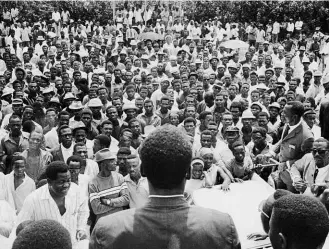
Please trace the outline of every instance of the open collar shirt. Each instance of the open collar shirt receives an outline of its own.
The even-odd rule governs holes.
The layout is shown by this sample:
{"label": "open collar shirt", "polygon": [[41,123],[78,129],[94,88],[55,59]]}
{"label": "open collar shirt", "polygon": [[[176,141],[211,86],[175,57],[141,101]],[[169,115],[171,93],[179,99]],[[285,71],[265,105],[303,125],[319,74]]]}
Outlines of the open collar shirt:
{"label": "open collar shirt", "polygon": [[48,183],[30,194],[25,200],[21,211],[18,216],[18,224],[24,221],[29,220],[36,221],[46,219],[54,220],[62,224],[70,233],[73,245],[76,243],[76,234],[78,230],[86,231],[87,224],[87,220],[89,216],[89,210],[87,200],[82,198],[78,187],[75,183],[71,183],[70,188],[65,198],[65,204],[66,212],[62,215],[61,215],[58,207],[52,196],[50,195]]}

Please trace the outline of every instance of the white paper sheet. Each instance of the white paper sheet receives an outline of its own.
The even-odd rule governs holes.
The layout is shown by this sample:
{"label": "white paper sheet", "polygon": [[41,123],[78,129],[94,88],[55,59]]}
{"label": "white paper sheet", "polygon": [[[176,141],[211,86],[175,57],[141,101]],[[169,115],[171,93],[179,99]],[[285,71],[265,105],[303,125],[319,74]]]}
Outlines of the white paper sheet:
{"label": "white paper sheet", "polygon": [[230,185],[230,192],[225,192],[221,190],[216,186],[211,189],[200,189],[193,192],[193,201],[195,205],[214,209],[229,214],[233,219],[243,248],[250,248],[254,246],[254,243],[246,239],[248,234],[255,233],[264,233],[262,226],[258,207],[261,201],[267,199],[275,190],[265,182],[257,178],[259,177],[253,177],[253,180],[240,183],[234,183]]}

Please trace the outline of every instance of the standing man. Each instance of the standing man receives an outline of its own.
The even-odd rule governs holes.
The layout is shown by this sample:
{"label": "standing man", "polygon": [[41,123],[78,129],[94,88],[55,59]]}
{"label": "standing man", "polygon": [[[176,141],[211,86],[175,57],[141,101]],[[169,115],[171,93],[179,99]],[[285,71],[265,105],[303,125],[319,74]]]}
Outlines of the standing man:
{"label": "standing man", "polygon": [[68,125],[64,124],[58,128],[59,145],[56,149],[51,152],[53,156],[54,161],[64,161],[66,162],[69,157],[72,156],[73,152],[73,145],[74,147],[73,140],[72,131],[70,127]]}
{"label": "standing man", "polygon": [[153,103],[154,110],[158,109],[161,98],[167,94],[167,89],[168,89],[170,84],[169,81],[170,80],[165,79],[163,80],[162,80],[160,84],[160,88],[156,90],[156,91],[152,93],[151,98],[150,98]]}
{"label": "standing man", "polygon": [[87,148],[85,144],[81,142],[79,142],[75,144],[73,150],[73,155],[77,155],[78,156],[82,159],[83,163],[81,166],[80,173],[83,174],[90,176],[92,178],[96,176],[99,172],[99,168],[96,162],[93,160],[87,158]]}
{"label": "standing man", "polygon": [[146,177],[142,177],[141,174],[140,168],[141,166],[140,161],[137,155],[133,154],[128,156],[127,161],[128,174],[124,177],[126,183],[128,188],[129,198],[129,207],[132,208],[139,208],[143,206],[148,202],[149,190],[148,182]]}
{"label": "standing man", "polygon": [[44,138],[43,134],[36,131],[32,131],[30,134],[29,141],[29,148],[23,151],[21,154],[25,159],[26,157],[26,174],[30,177],[36,182],[37,182],[38,178],[44,171],[47,166],[53,159],[53,158],[50,152],[41,149],[41,145],[43,144]]}
{"label": "standing man", "polygon": [[286,122],[280,141],[274,146],[276,151],[279,144],[279,159],[280,163],[278,169],[279,171],[278,188],[285,188],[290,191],[295,193],[296,191],[292,184],[293,183],[289,173],[289,169],[290,169],[294,162],[301,158],[304,154],[301,149],[301,145],[305,139],[312,138],[313,134],[305,122],[303,122],[302,117],[304,113],[304,107],[302,103],[298,101],[292,101],[288,102],[284,108],[283,112]]}
{"label": "standing man", "polygon": [[150,192],[149,200],[144,207],[136,209],[130,209],[100,219],[95,227],[91,237],[89,248],[94,249],[108,248],[109,244],[116,248],[127,248],[133,244],[135,249],[144,248],[222,248],[241,248],[234,223],[229,215],[217,211],[195,206],[189,206],[183,196],[186,179],[190,179],[191,169],[190,165],[192,156],[191,145],[186,136],[174,126],[161,127],[149,135],[142,145],[140,152],[141,156],[142,175],[147,177]]}
{"label": "standing man", "polygon": [[22,121],[20,117],[14,114],[10,117],[8,127],[10,132],[4,136],[1,140],[0,145],[0,155],[2,158],[2,162],[0,162],[0,171],[6,174],[10,173],[12,170],[12,166],[10,161],[12,157],[12,155],[16,152],[21,152],[28,148],[29,146],[28,138],[23,135],[21,131],[22,123]]}
{"label": "standing man", "polygon": [[101,217],[121,211],[126,206],[129,204],[129,200],[127,186],[122,175],[116,172],[116,154],[111,153],[109,149],[103,149],[95,154],[95,161],[99,164],[100,172],[89,183],[89,195],[91,206],[93,211],[97,217],[96,221]]}
{"label": "standing man", "polygon": [[161,118],[157,115],[154,112],[154,105],[152,101],[148,99],[149,100],[145,100],[144,105],[144,113],[142,113],[137,116],[137,120],[140,122],[143,127],[152,125],[155,127],[160,126],[161,124]]}
{"label": "standing man", "polygon": [[64,162],[58,161],[53,161],[46,169],[47,184],[32,192],[25,200],[21,211],[18,217],[18,224],[24,221],[29,220],[36,221],[46,219],[54,220],[60,222],[70,233],[73,246],[78,241],[86,238],[86,233],[87,221],[89,214],[87,199],[82,199],[79,188],[75,183],[71,183],[71,178],[69,168]]}
{"label": "standing man", "polygon": [[7,185],[8,195],[13,197],[13,202],[14,206],[12,207],[17,211],[15,212],[19,213],[22,207],[23,203],[25,199],[29,194],[35,190],[35,183],[26,173],[26,160],[24,157],[17,155],[16,154],[13,158],[12,162],[13,166],[13,171],[9,174],[5,176]]}
{"label": "standing man", "polygon": [[277,43],[278,41],[278,37],[280,30],[280,25],[278,21],[276,19],[273,25],[272,34],[272,41],[273,43]]}

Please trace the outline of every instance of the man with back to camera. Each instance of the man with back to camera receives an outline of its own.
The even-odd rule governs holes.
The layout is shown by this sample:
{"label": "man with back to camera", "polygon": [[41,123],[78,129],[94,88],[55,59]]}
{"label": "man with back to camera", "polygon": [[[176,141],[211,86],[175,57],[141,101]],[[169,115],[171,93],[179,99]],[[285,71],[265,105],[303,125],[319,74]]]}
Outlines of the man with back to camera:
{"label": "man with back to camera", "polygon": [[236,229],[232,219],[229,215],[218,211],[189,205],[185,200],[183,195],[186,179],[190,179],[190,165],[192,154],[191,145],[187,137],[175,127],[161,127],[150,134],[142,144],[140,152],[141,160],[141,174],[147,177],[150,193],[148,202],[143,208],[125,210],[99,219],[91,236],[89,249],[109,248],[110,244],[113,248],[127,248],[133,245],[135,249],[142,248],[231,248],[241,248]]}
{"label": "man with back to camera", "polygon": [[322,248],[322,246],[327,247],[324,243],[329,231],[329,219],[327,210],[321,201],[317,200],[316,198],[304,195],[286,195],[275,201],[269,224],[269,236],[273,249],[315,249]]}

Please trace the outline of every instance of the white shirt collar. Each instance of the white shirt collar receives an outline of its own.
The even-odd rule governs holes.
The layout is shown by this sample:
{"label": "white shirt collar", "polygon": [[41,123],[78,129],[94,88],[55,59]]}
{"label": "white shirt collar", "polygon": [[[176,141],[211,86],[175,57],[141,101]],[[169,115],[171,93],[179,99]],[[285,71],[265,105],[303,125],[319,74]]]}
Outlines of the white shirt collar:
{"label": "white shirt collar", "polygon": [[291,132],[296,128],[302,123],[302,118],[298,123],[298,124],[291,126],[289,124],[289,132]]}
{"label": "white shirt collar", "polygon": [[321,168],[316,167],[319,171],[319,173],[322,173],[329,170],[329,165],[326,166]]}

